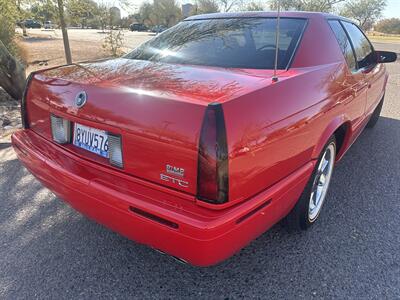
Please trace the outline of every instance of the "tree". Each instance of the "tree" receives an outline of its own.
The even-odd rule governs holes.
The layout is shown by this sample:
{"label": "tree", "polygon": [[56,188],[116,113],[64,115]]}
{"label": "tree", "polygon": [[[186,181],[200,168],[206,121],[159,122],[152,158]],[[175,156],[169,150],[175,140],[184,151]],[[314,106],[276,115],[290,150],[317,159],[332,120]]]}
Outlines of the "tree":
{"label": "tree", "polygon": [[148,2],[144,2],[139,8],[139,10],[138,14],[135,15],[135,20],[136,18],[137,22],[152,26],[154,26],[152,15],[153,17],[153,14],[154,8],[152,4]]}
{"label": "tree", "polygon": [[153,5],[153,16],[154,20],[157,25],[164,25],[168,27],[169,27],[176,24],[181,17],[181,10],[176,1],[177,0],[154,0]]}
{"label": "tree", "polygon": [[108,6],[104,3],[99,3],[101,4],[98,4],[97,12],[96,14],[102,30],[104,33],[104,31],[106,27],[109,22],[110,18],[110,11]]}
{"label": "tree", "polygon": [[392,18],[388,19],[384,19],[380,21],[375,25],[374,29],[379,32],[390,34],[400,34],[400,19],[398,18]]}
{"label": "tree", "polygon": [[0,85],[9,95],[15,99],[21,99],[25,83],[25,70],[23,65],[18,59],[19,51],[14,39],[16,22],[20,16],[16,1],[4,0],[0,0],[0,79]]}
{"label": "tree", "polygon": [[15,34],[15,25],[19,17],[17,7],[13,1],[7,0],[0,0],[0,39],[9,50],[14,46],[13,42]]}
{"label": "tree", "polygon": [[115,25],[116,26],[120,26],[121,24],[121,13],[119,8],[114,6],[109,9],[110,13],[110,17],[109,24],[111,29],[113,29]]}
{"label": "tree", "polygon": [[382,15],[382,13],[386,5],[386,0],[348,0],[344,5],[341,11],[341,15],[348,17],[357,21],[359,26],[365,30],[370,29],[377,19],[379,19]]}
{"label": "tree", "polygon": [[[110,8],[105,1],[99,5],[102,10],[103,17],[108,17],[102,20],[107,22],[108,28],[106,35],[103,41],[103,48],[109,50],[112,56],[116,57],[122,54],[122,49],[124,40],[122,31],[121,26],[115,26],[117,25],[121,25],[120,9],[114,6]],[[104,30],[105,25],[102,25]]]}
{"label": "tree", "polygon": [[[18,12],[20,21],[22,19],[26,19],[29,13],[28,14],[27,10],[23,9],[23,5],[26,4],[24,0],[16,0],[16,5]],[[18,25],[22,28],[23,32],[23,36],[27,36],[27,33],[25,25],[23,22],[19,22]]]}
{"label": "tree", "polygon": [[84,29],[87,25],[87,21],[93,19],[95,14],[97,13],[98,8],[97,3],[92,0],[69,0],[66,4],[66,10],[70,23],[77,25],[80,25]]}
{"label": "tree", "polygon": [[234,7],[239,6],[243,3],[243,0],[218,0],[220,6],[223,12],[227,12],[231,11]]}
{"label": "tree", "polygon": [[244,10],[249,11],[263,11],[264,9],[264,8],[261,2],[257,2],[253,1],[251,2],[246,4],[244,8]]}
{"label": "tree", "polygon": [[23,66],[7,49],[0,39],[0,85],[12,98],[21,100],[25,84],[25,70]]}
{"label": "tree", "polygon": [[67,30],[67,28],[64,15],[64,5],[63,0],[57,0],[58,9],[59,15],[59,19],[62,32],[64,46],[64,50],[67,64],[72,64],[72,59]]}
{"label": "tree", "polygon": [[[345,0],[281,0],[280,5],[282,10],[289,10],[308,11],[331,12],[334,6],[339,3]],[[270,0],[270,8],[277,11],[278,0]]]}
{"label": "tree", "polygon": [[129,15],[126,17],[121,18],[121,27],[124,28],[129,28],[130,24],[134,23],[136,20],[136,14],[134,15]]}
{"label": "tree", "polygon": [[176,0],[154,0],[153,3],[148,2],[144,2],[139,8],[139,12],[135,15],[135,19],[140,23],[143,23],[150,26],[159,25],[164,25],[168,27],[176,24],[181,18],[181,10],[178,5]]}
{"label": "tree", "polygon": [[[67,30],[67,26],[65,17],[64,12],[64,6],[67,2],[68,5],[68,0],[65,3],[64,0],[27,0],[27,4],[28,3],[34,6],[35,5],[44,5],[44,3],[49,10],[58,12],[57,13],[57,17],[61,28],[63,38],[64,50],[67,64],[71,64],[72,63],[72,59]],[[5,0],[0,0],[0,1],[4,1]],[[23,1],[21,0],[16,0],[19,1]]]}
{"label": "tree", "polygon": [[219,7],[217,2],[215,1],[217,0],[197,0],[195,6],[195,14],[199,14],[214,13],[219,12]]}
{"label": "tree", "polygon": [[39,1],[35,3],[33,3],[30,9],[30,13],[32,18],[40,21],[43,23],[46,21],[51,21],[54,23],[59,23],[58,20],[58,12],[57,7],[53,1],[49,0],[45,0],[43,1]]}

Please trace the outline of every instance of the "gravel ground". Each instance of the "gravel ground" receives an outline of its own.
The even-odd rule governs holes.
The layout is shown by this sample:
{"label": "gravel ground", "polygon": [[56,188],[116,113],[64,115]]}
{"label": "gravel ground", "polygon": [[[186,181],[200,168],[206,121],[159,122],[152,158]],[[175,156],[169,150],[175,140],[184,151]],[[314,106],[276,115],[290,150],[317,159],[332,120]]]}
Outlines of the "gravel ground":
{"label": "gravel ground", "polygon": [[7,139],[0,140],[0,298],[6,299],[59,298],[176,298],[225,299],[248,298],[292,299],[296,298],[314,298],[400,299],[400,183],[400,161],[399,157],[400,141],[400,62],[388,66],[390,77],[382,117],[374,129],[365,131],[336,168],[329,195],[318,224],[306,232],[289,234],[278,224],[230,259],[217,266],[206,268],[197,268],[181,264],[142,245],[137,244],[85,218],[65,204],[42,186],[20,165]]}
{"label": "gravel ground", "polygon": [[19,102],[11,98],[4,90],[0,88],[0,137],[9,133],[16,129],[21,127],[20,106]]}

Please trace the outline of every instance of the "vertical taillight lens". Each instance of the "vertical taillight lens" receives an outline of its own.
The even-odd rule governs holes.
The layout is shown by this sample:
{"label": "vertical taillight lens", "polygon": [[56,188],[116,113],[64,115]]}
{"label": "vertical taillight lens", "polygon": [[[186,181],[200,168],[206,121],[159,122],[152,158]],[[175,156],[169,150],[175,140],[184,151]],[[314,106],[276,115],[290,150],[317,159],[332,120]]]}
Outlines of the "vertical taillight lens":
{"label": "vertical taillight lens", "polygon": [[26,81],[26,83],[25,87],[21,101],[20,110],[21,108],[21,118],[22,126],[24,129],[28,129],[29,127],[29,123],[27,115],[26,104],[26,99],[29,86],[32,78],[33,78],[34,72],[31,72]]}
{"label": "vertical taillight lens", "polygon": [[53,140],[58,143],[61,144],[69,143],[71,139],[71,135],[70,122],[67,120],[57,116],[53,115],[51,115],[51,128],[52,132]]}
{"label": "vertical taillight lens", "polygon": [[123,168],[122,146],[121,140],[121,136],[119,135],[114,135],[109,133],[108,136],[108,145],[109,157],[109,161],[111,165],[116,166],[120,168]]}
{"label": "vertical taillight lens", "polygon": [[227,202],[229,189],[228,182],[228,152],[224,116],[221,104],[217,103],[212,103],[207,107],[204,118],[201,130],[199,146],[198,163],[197,194],[197,198],[204,201],[212,203],[219,204]]}

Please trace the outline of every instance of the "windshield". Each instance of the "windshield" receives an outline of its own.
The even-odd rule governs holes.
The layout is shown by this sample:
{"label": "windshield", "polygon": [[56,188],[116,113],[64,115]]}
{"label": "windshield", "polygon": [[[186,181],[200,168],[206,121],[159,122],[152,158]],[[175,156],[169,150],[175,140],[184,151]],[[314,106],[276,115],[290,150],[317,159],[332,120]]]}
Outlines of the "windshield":
{"label": "windshield", "polygon": [[[276,18],[232,18],[230,19],[213,19],[184,21],[180,23],[140,46],[125,56],[127,58],[172,63],[199,65],[232,68],[274,69],[276,41]],[[278,69],[286,69],[295,50],[306,23],[306,19],[281,18],[280,25],[278,60]]]}

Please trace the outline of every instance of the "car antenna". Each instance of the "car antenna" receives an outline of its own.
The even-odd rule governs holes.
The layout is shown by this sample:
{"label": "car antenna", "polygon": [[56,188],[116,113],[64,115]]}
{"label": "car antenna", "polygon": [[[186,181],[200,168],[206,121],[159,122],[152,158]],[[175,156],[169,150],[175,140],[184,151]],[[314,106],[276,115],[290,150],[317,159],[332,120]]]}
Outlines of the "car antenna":
{"label": "car antenna", "polygon": [[278,61],[279,43],[280,24],[280,0],[277,0],[277,16],[276,35],[276,41],[275,56],[274,67],[274,71],[272,79],[273,82],[277,82],[278,80],[277,73]]}

